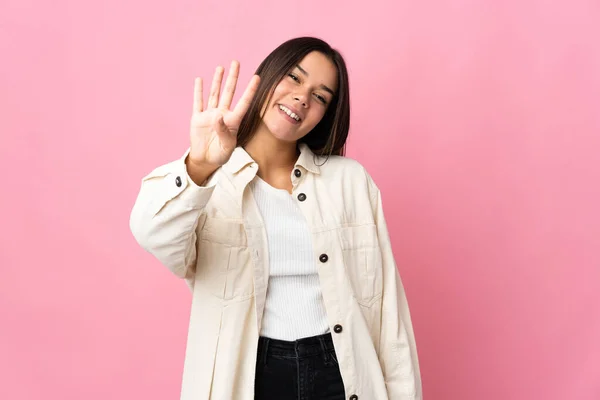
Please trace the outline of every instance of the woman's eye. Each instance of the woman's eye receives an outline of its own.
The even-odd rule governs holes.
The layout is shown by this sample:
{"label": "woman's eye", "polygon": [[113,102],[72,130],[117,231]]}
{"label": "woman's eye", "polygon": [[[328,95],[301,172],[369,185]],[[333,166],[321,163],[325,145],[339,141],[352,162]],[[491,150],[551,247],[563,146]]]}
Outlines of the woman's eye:
{"label": "woman's eye", "polygon": [[299,82],[299,78],[295,75],[291,73],[289,73],[288,76],[291,77],[294,81]]}
{"label": "woman's eye", "polygon": [[321,95],[315,94],[315,96],[318,100],[324,104],[328,103],[327,102],[326,99],[322,96]]}

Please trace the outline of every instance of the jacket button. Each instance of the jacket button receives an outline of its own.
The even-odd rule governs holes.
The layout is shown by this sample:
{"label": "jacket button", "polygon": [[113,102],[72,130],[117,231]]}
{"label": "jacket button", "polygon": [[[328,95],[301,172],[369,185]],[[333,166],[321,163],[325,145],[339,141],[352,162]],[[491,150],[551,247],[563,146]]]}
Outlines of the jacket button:
{"label": "jacket button", "polygon": [[301,171],[299,169],[295,169],[294,171],[294,175],[297,177],[301,177]]}
{"label": "jacket button", "polygon": [[298,198],[298,200],[302,202],[306,200],[306,195],[304,193],[300,193],[297,198]]}
{"label": "jacket button", "polygon": [[175,183],[177,187],[181,187],[182,186],[182,182],[180,176],[177,176],[175,180]]}
{"label": "jacket button", "polygon": [[351,395],[349,398],[349,400],[358,400],[358,396],[356,395]]}
{"label": "jacket button", "polygon": [[337,333],[341,333],[343,329],[341,325],[338,324],[334,326],[334,332]]}
{"label": "jacket button", "polygon": [[327,254],[321,254],[319,258],[320,262],[325,263],[328,261],[328,257]]}

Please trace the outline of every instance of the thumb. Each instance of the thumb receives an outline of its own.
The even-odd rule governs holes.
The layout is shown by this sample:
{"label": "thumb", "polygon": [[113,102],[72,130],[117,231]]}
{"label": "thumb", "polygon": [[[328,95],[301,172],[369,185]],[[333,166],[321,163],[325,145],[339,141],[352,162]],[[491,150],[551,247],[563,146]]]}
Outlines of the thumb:
{"label": "thumb", "polygon": [[220,137],[224,136],[229,134],[229,130],[224,121],[224,118],[222,114],[221,115],[220,113],[215,122],[215,130]]}

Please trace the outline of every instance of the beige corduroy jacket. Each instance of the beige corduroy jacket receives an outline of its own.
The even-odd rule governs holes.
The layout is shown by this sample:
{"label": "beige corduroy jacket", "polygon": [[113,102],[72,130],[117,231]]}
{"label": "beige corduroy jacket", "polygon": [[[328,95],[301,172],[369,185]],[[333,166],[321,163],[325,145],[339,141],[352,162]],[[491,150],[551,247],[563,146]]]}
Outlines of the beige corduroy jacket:
{"label": "beige corduroy jacket", "polygon": [[[237,148],[229,161],[212,175],[203,187],[197,186],[187,174],[183,158],[159,167],[143,178],[140,191],[131,214],[130,227],[136,240],[177,276],[186,280],[193,293],[181,396],[181,400],[250,400],[254,398],[254,379],[258,341],[269,278],[268,250],[264,225],[248,185],[258,172],[258,166],[243,148]],[[347,398],[366,400],[422,400],[419,364],[408,304],[394,259],[382,208],[380,191],[362,166],[350,158],[334,156],[327,159],[314,155],[306,145],[300,145],[301,152],[291,176],[293,192],[312,232],[313,246],[325,305]]]}

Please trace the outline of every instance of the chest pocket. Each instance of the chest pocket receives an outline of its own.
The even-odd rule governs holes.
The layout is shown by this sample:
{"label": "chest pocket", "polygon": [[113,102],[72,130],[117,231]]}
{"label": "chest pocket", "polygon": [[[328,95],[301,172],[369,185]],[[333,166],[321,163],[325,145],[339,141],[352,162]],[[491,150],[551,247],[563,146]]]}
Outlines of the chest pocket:
{"label": "chest pocket", "polygon": [[217,297],[224,300],[243,300],[252,296],[254,292],[253,279],[253,267],[250,250],[247,244],[247,238],[242,220],[233,220],[211,217],[207,217],[199,234],[198,255],[198,260],[195,285],[197,290],[205,290]]}
{"label": "chest pocket", "polygon": [[378,245],[376,226],[373,224],[359,226],[345,227],[340,230],[340,237],[346,273],[351,283],[355,297],[360,304],[364,306],[369,307],[382,295],[382,269],[381,254]]}

